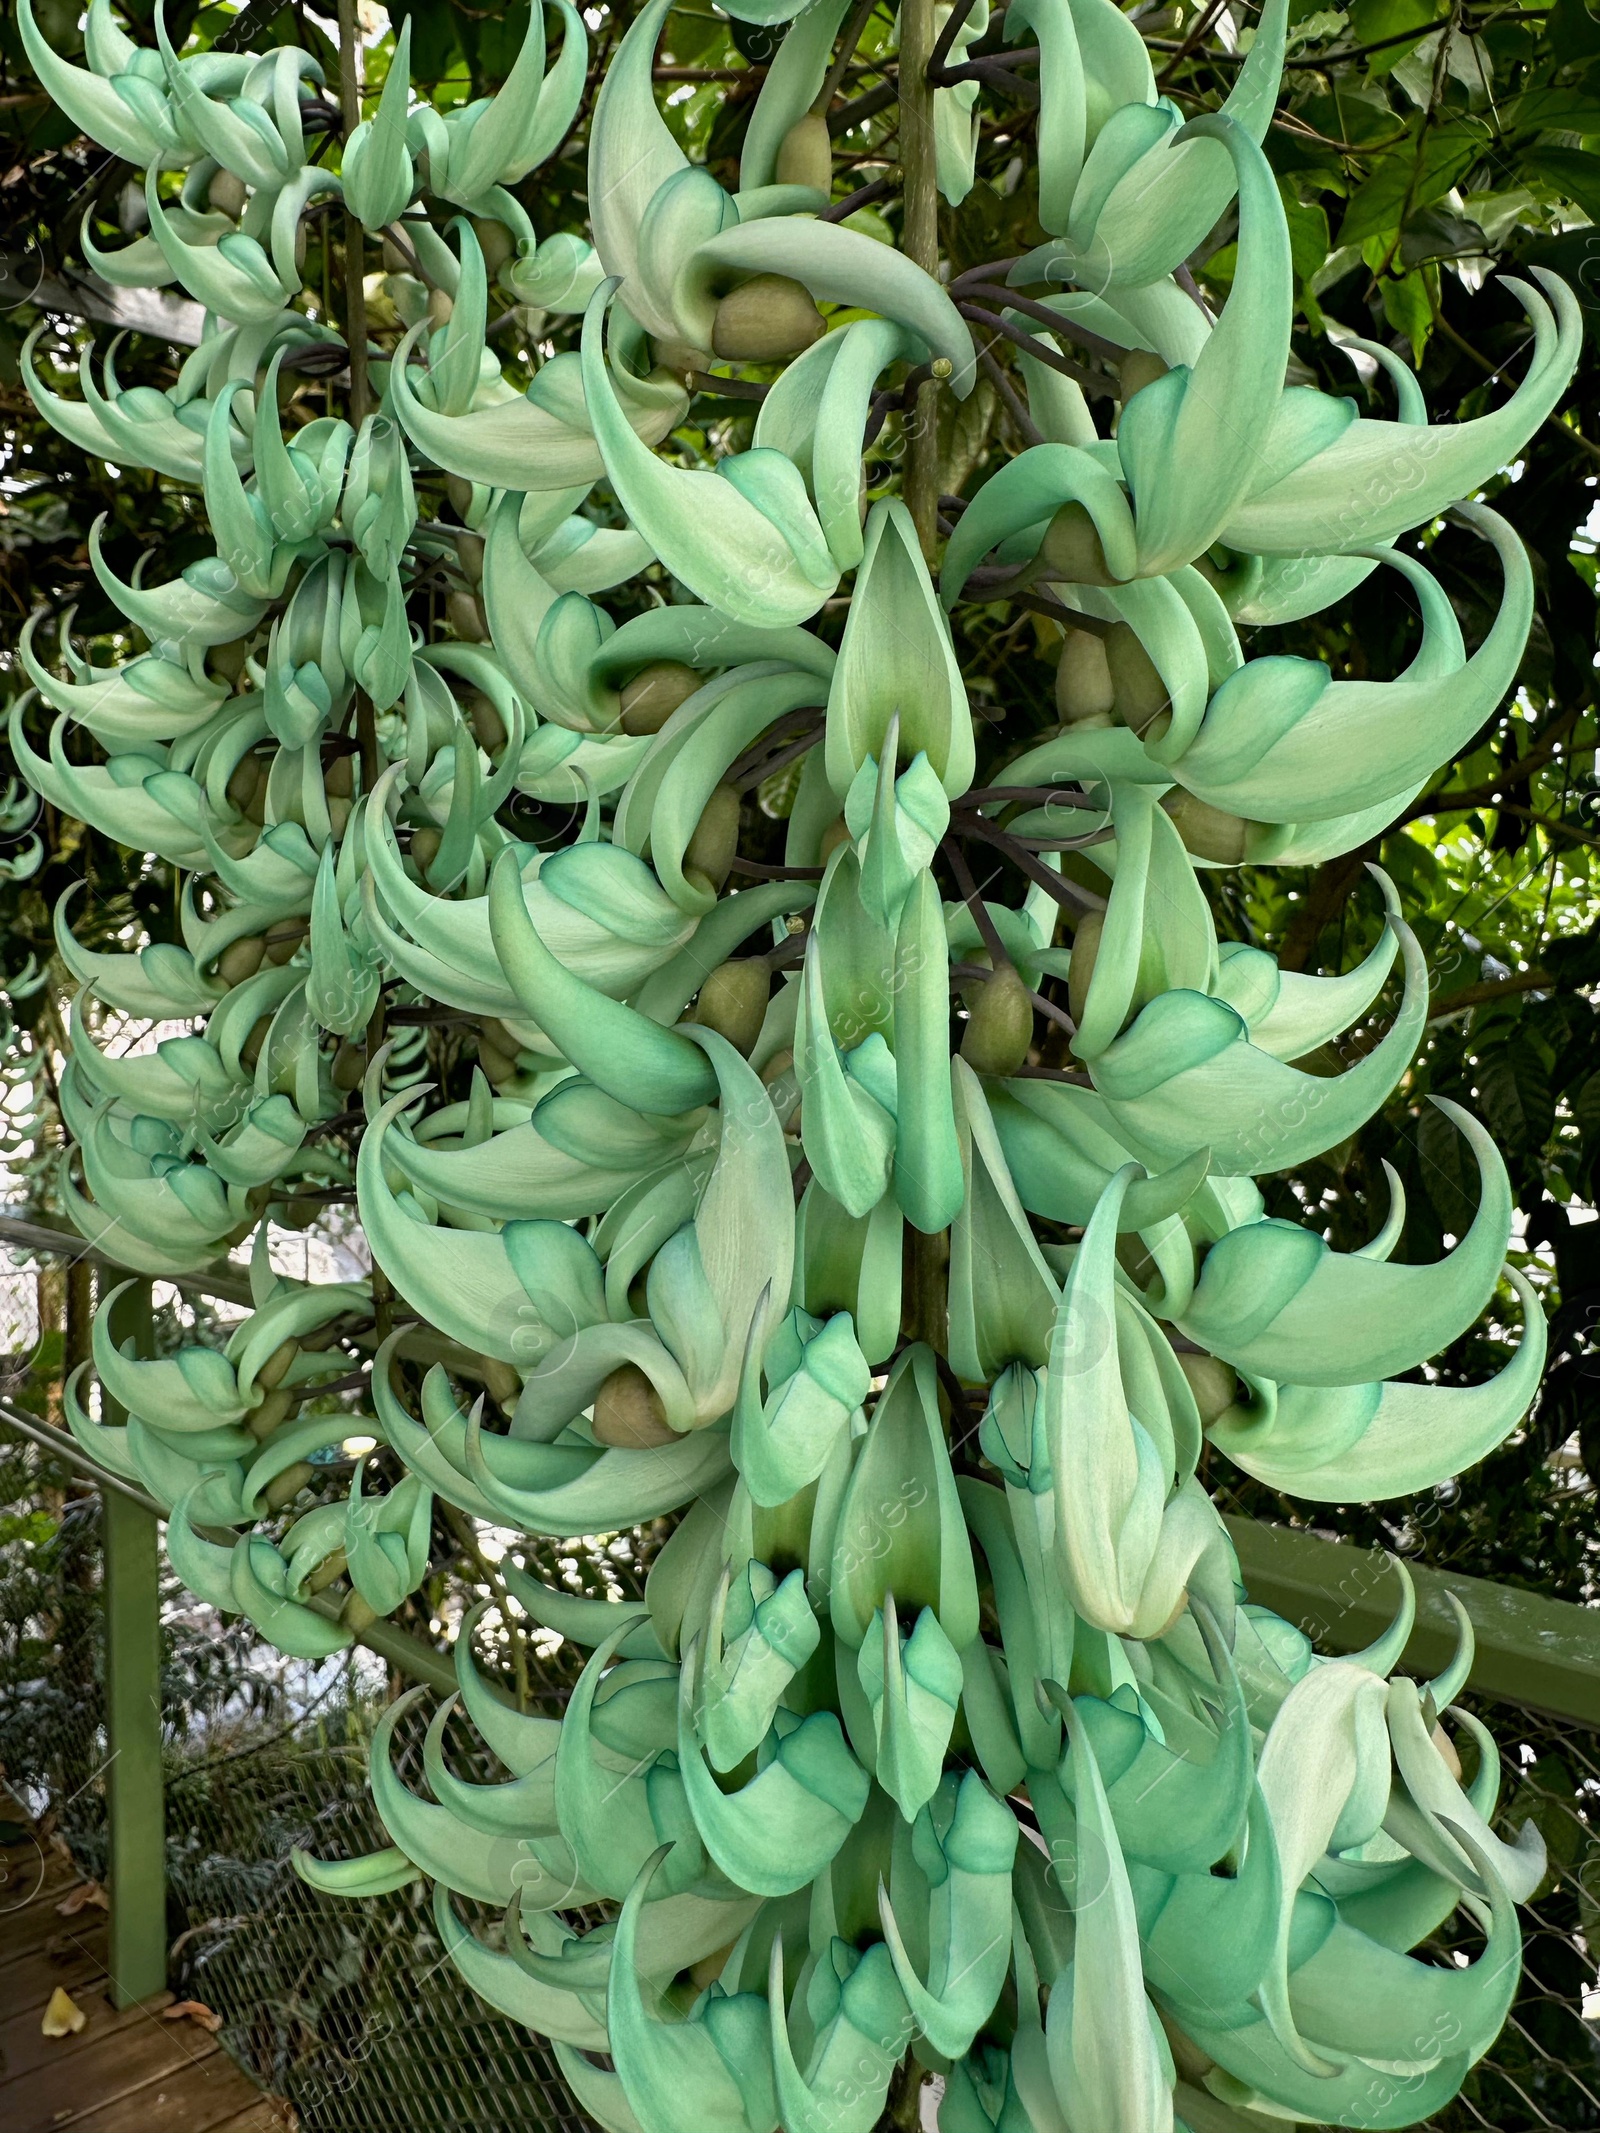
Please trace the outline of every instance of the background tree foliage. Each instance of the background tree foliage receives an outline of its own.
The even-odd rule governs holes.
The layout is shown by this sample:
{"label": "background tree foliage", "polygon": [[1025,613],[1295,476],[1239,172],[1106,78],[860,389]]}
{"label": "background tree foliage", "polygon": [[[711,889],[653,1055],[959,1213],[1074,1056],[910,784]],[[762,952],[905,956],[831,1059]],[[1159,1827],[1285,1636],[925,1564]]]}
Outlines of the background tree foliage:
{"label": "background tree foliage", "polygon": [[[1334,1243],[1348,1248],[1384,1219],[1387,1160],[1408,1194],[1402,1257],[1426,1260],[1468,1225],[1474,1189],[1459,1140],[1425,1098],[1455,1096],[1485,1117],[1512,1170],[1528,1259],[1554,1320],[1553,1365],[1541,1403],[1520,1435],[1459,1485],[1407,1506],[1319,1512],[1317,1522],[1461,1569],[1581,1599],[1594,1598],[1593,1494],[1600,1472],[1600,1225],[1592,1219],[1600,1157],[1600,1049],[1593,989],[1600,976],[1600,904],[1590,883],[1600,821],[1594,758],[1600,384],[1592,336],[1569,398],[1489,495],[1533,551],[1539,607],[1517,693],[1397,825],[1366,849],[1314,870],[1260,869],[1211,875],[1221,932],[1272,946],[1289,969],[1347,968],[1376,938],[1382,908],[1365,862],[1388,869],[1430,957],[1436,994],[1429,1041],[1394,1102],[1349,1145],[1272,1187],[1278,1207],[1326,1205]],[[1520,372],[1529,329],[1508,277],[1533,264],[1556,269],[1600,317],[1600,18],[1581,0],[1531,7],[1446,0],[1356,0],[1347,11],[1296,0],[1285,102],[1266,141],[1289,214],[1299,286],[1294,361],[1311,382],[1387,415],[1393,395],[1374,362],[1340,346],[1349,332],[1382,340],[1415,361],[1435,421],[1479,414]],[[44,372],[111,332],[44,305],[70,268],[84,214],[103,245],[140,227],[143,199],[125,167],[73,134],[28,74],[10,6],[0,27],[0,185],[8,250],[0,264],[0,658],[39,607],[87,642],[120,626],[89,570],[87,530],[105,512],[108,560],[125,577],[145,550],[161,579],[207,549],[193,498],[78,454],[38,419],[21,381],[21,345],[37,325]],[[0,971],[50,977],[14,986],[14,1055],[33,1060],[45,1098],[65,1000],[49,925],[56,902],[82,880],[73,923],[88,946],[142,926],[150,939],[175,938],[177,883],[161,861],[130,869],[125,853],[45,812],[35,867],[26,819],[0,819]],[[960,72],[985,84],[976,188],[942,236],[956,271],[1023,251],[1033,222],[1036,67],[997,11]],[[731,186],[752,93],[781,33],[731,21],[696,0],[672,15],[657,72],[685,146]],[[857,225],[897,230],[896,103],[889,8],[865,1],[861,54],[836,82],[830,121]],[[990,609],[968,632],[973,707],[1006,720],[1005,755],[1052,727],[1057,627],[1015,602]],[[411,7],[413,76],[444,106],[503,81],[521,42],[527,11],[418,0]],[[1188,113],[1215,107],[1227,93],[1253,32],[1248,0],[1132,10],[1164,67],[1160,86]],[[1283,630],[1270,648],[1319,657],[1350,678],[1398,673],[1416,641],[1417,619],[1399,574],[1382,572],[1338,613]],[[994,337],[981,390],[944,421],[940,485],[967,498],[1020,438],[1008,389],[1013,350]],[[588,102],[630,11],[592,7],[591,91],[563,148],[518,189],[540,230],[570,226],[582,215]],[[294,37],[336,66],[319,14],[259,0],[238,14],[179,3],[168,9],[170,30],[261,48]],[[1445,525],[1422,541],[1473,643],[1493,612],[1478,542]],[[701,397],[679,443],[689,459],[747,442],[753,402]],[[501,350],[574,344],[577,322],[513,310],[495,331]],[[1232,211],[1190,262],[1200,291],[1219,302],[1234,268]],[[182,351],[136,333],[118,354],[124,382],[168,383]],[[379,85],[403,10],[366,10],[369,89]],[[464,1089],[471,1055],[450,1032],[430,1033],[429,1072]],[[1478,1332],[1445,1358],[1445,1375],[1471,1379],[1496,1366],[1494,1336]],[[313,223],[307,287],[336,287],[338,227]],[[39,0],[35,12],[64,53],[81,45],[77,0]],[[1067,347],[1088,393],[1114,394],[1115,379],[1093,352]],[[375,338],[397,340],[400,318],[379,280],[368,291]],[[900,427],[889,419],[868,479],[893,480]],[[1304,1514],[1244,1483],[1236,1501],[1267,1516]],[[150,0],[126,0],[129,27],[149,41]],[[41,1143],[28,1191],[49,1207]],[[764,794],[776,860],[782,794]],[[428,596],[446,602],[466,589],[442,574]],[[303,414],[323,412],[310,380]]]}

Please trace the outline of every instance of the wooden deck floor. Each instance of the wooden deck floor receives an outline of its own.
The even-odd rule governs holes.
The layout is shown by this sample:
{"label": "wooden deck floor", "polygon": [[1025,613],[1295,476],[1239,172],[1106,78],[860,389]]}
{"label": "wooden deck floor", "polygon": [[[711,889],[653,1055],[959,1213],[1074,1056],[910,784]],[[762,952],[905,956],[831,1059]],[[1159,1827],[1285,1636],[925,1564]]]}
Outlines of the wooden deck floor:
{"label": "wooden deck floor", "polygon": [[[58,1906],[79,1878],[70,1863],[30,1840],[0,1850],[0,2126],[8,2133],[283,2133],[286,2121],[197,2022],[161,2019],[171,1996],[121,2010],[112,2007],[105,1969],[107,1938],[105,1911],[92,1906],[64,1916]],[[42,2034],[44,2010],[57,1986],[65,1988],[88,2019],[76,2034],[54,2039]]]}

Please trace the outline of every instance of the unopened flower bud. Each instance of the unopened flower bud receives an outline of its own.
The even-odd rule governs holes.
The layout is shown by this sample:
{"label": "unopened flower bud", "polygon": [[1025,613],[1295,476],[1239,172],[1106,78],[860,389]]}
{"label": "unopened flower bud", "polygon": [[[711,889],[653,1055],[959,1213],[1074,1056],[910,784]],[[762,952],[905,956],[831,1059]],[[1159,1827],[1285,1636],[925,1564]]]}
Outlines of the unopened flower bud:
{"label": "unopened flower bud", "polygon": [[307,1592],[314,1594],[324,1590],[347,1570],[347,1555],[343,1547],[335,1549],[317,1568],[307,1581]]}
{"label": "unopened flower bud", "polygon": [[676,1441],[677,1435],[668,1424],[660,1398],[649,1378],[635,1366],[627,1363],[612,1373],[601,1385],[593,1403],[593,1433],[597,1443],[615,1448],[651,1449]]}
{"label": "unopened flower bud", "polygon": [[701,1026],[717,1031],[739,1052],[747,1056],[757,1040],[765,1017],[770,993],[770,970],[764,956],[726,961],[711,972],[701,988],[693,1019]]}
{"label": "unopened flower bud", "polygon": [[279,1344],[255,1373],[254,1382],[258,1386],[270,1391],[281,1384],[300,1349],[300,1342],[291,1336]]}
{"label": "unopened flower bud", "polygon": [[475,589],[481,584],[484,564],[484,537],[480,534],[462,530],[454,535],[457,554],[464,576]]}
{"label": "unopened flower bud", "polygon": [[1114,705],[1115,694],[1103,639],[1087,631],[1075,629],[1067,631],[1056,672],[1055,699],[1057,711],[1064,723],[1108,722]]}
{"label": "unopened flower bud", "polygon": [[229,802],[244,818],[260,823],[263,818],[267,779],[266,766],[254,752],[245,754],[236,765],[228,780],[226,793]]}
{"label": "unopened flower bud", "polygon": [[798,282],[783,275],[761,274],[731,290],[718,304],[713,327],[712,345],[715,355],[724,361],[775,362],[797,355],[824,335],[827,326],[810,293]]}
{"label": "unopened flower bud", "polygon": [[1114,695],[1114,710],[1120,721],[1142,736],[1164,715],[1170,721],[1170,699],[1165,682],[1131,626],[1120,622],[1114,625],[1103,642]]}
{"label": "unopened flower bud", "polygon": [[345,1039],[338,1046],[330,1072],[334,1087],[344,1092],[352,1092],[361,1086],[365,1074],[366,1056],[364,1047]]}
{"label": "unopened flower bud", "polygon": [[1082,1023],[1105,918],[1100,912],[1088,912],[1079,920],[1072,944],[1068,976],[1068,1006],[1071,1017],[1078,1025]]}
{"label": "unopened flower bud", "polygon": [[622,687],[620,694],[622,731],[638,737],[658,732],[675,710],[700,688],[702,678],[692,667],[677,661],[661,660],[643,667]]}
{"label": "unopened flower bud", "polygon": [[1099,534],[1089,513],[1081,503],[1073,501],[1060,506],[1050,522],[1040,549],[1040,558],[1050,570],[1066,581],[1097,586],[1108,586],[1118,582],[1108,567]]}
{"label": "unopened flower bud", "polygon": [[717,786],[709,798],[683,855],[683,871],[686,877],[698,876],[709,888],[720,890],[726,880],[737,852],[741,804],[739,793],[730,785]]}
{"label": "unopened flower bud", "polygon": [[1123,357],[1119,366],[1119,378],[1121,402],[1124,407],[1140,391],[1167,373],[1170,366],[1159,356],[1148,350],[1131,350]]}
{"label": "unopened flower bud", "polygon": [[1238,1379],[1232,1367],[1211,1354],[1180,1352],[1176,1358],[1194,1396],[1202,1425],[1207,1429],[1238,1400]]}
{"label": "unopened flower bud", "polygon": [[359,1592],[352,1590],[348,1595],[340,1611],[340,1624],[358,1636],[380,1619],[378,1613]]}
{"label": "unopened flower bud", "polygon": [[483,256],[488,277],[492,282],[515,252],[515,241],[510,231],[503,222],[491,217],[472,217],[471,225]]}
{"label": "unopened flower bud", "polygon": [[516,1054],[519,1048],[516,1041],[499,1021],[485,1017],[477,1047],[479,1064],[491,1085],[498,1085],[515,1078],[519,1070]]}
{"label": "unopened flower bud", "polygon": [[505,746],[508,738],[507,730],[499,710],[488,696],[480,691],[474,691],[467,705],[467,719],[475,738],[489,756],[498,756]]}
{"label": "unopened flower bud", "polygon": [[1033,1036],[1034,1007],[1027,988],[1015,967],[1008,963],[1001,966],[980,988],[970,1010],[960,1048],[961,1055],[978,1074],[999,1077],[1009,1076],[1025,1063]]}
{"label": "unopened flower bud", "polygon": [[210,649],[207,655],[207,661],[210,671],[217,676],[230,682],[236,682],[244,669],[249,652],[251,638],[247,635]]}
{"label": "unopened flower bud", "polygon": [[839,846],[853,842],[842,812],[831,821],[822,832],[819,845],[818,864],[825,866],[832,854]]}
{"label": "unopened flower bud", "polygon": [[308,1461],[296,1461],[269,1482],[263,1492],[265,1502],[269,1510],[276,1511],[291,1501],[313,1477],[316,1470]]}
{"label": "unopened flower bud", "polygon": [[254,1070],[270,1030],[272,1017],[264,1014],[253,1025],[240,1048],[239,1056],[241,1064],[248,1070]]}
{"label": "unopened flower bud", "polygon": [[245,208],[249,195],[245,182],[232,171],[219,168],[211,176],[207,189],[207,201],[210,208],[238,220]]}
{"label": "unopened flower bud", "polygon": [[480,643],[488,640],[489,633],[482,605],[476,594],[455,589],[447,595],[445,603],[447,621],[454,635],[462,641]]}
{"label": "unopened flower bud", "polygon": [[308,930],[304,922],[290,922],[270,928],[264,937],[265,943],[264,962],[281,968],[291,962],[301,946]]}
{"label": "unopened flower bud", "polygon": [[255,974],[261,965],[265,950],[265,942],[260,935],[246,935],[230,944],[217,958],[216,975],[231,989]]}
{"label": "unopened flower bud", "polygon": [[257,1407],[246,1419],[245,1425],[258,1441],[264,1442],[288,1416],[299,1403],[297,1396],[279,1387],[269,1392]]}
{"label": "unopened flower bud", "polygon": [[775,181],[781,184],[803,185],[825,193],[831,189],[833,165],[832,143],[825,115],[809,110],[789,130],[779,147],[774,168]]}
{"label": "unopened flower bud", "polygon": [[1244,818],[1217,808],[1180,788],[1174,788],[1161,803],[1177,828],[1185,848],[1197,857],[1221,864],[1240,864],[1244,858],[1248,823]]}

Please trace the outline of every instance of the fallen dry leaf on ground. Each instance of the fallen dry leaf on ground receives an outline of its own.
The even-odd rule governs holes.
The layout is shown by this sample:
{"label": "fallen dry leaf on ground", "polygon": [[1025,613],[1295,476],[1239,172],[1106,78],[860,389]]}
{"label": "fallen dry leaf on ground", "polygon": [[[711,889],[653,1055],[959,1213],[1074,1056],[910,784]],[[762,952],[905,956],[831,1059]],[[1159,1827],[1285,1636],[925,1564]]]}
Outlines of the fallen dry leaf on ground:
{"label": "fallen dry leaf on ground", "polygon": [[58,1987],[52,1993],[42,2020],[41,2029],[44,2036],[58,2038],[75,2034],[85,2026],[88,2016],[64,1988]]}
{"label": "fallen dry leaf on ground", "polygon": [[203,2003],[190,1999],[174,2003],[163,2011],[162,2019],[166,2021],[191,2020],[211,2033],[219,2031],[223,2023],[222,2016]]}
{"label": "fallen dry leaf on ground", "polygon": [[56,1910],[60,1916],[76,1916],[84,1909],[92,1906],[109,1911],[109,1898],[106,1891],[97,1881],[90,1880],[76,1885],[57,1903]]}

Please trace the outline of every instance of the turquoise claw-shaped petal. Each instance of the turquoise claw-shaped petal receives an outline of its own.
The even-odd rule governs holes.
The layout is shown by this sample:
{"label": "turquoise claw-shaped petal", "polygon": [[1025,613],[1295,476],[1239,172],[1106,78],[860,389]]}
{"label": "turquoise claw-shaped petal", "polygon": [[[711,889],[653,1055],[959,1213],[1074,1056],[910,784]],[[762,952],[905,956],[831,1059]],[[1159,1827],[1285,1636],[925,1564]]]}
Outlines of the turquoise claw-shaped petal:
{"label": "turquoise claw-shaped petal", "polygon": [[714,1099],[717,1078],[705,1055],[688,1038],[652,1022],[621,1002],[610,1000],[566,969],[542,942],[526,907],[516,853],[507,851],[496,860],[490,883],[490,925],[496,951],[517,1001],[571,1061],[599,1087],[621,1100],[662,1115],[680,1114]]}
{"label": "turquoise claw-shaped petal", "polygon": [[641,1912],[668,1850],[664,1845],[645,1860],[632,1880],[618,1920],[607,1994],[607,2020],[611,2055],[641,2133],[772,2133],[778,2122],[770,2058],[760,2047],[767,2022],[765,2001],[755,1992],[726,1997],[715,1985],[686,2019],[663,2021],[647,2009],[636,1964]]}
{"label": "turquoise claw-shaped petal", "polygon": [[767,2000],[777,2100],[785,2133],[868,2133],[878,2122],[889,2084],[915,2026],[884,1942],[873,1943],[864,1953],[835,1937],[821,1955],[804,1994],[813,2044],[804,2073],[796,2062],[786,2003],[782,1934],[774,1936],[770,1952]]}
{"label": "turquoise claw-shaped petal", "polygon": [[1321,1390],[1292,1385],[1258,1386],[1251,1407],[1230,1409],[1208,1433],[1232,1460],[1268,1485],[1312,1501],[1378,1501],[1424,1490],[1468,1469],[1502,1443],[1526,1413],[1536,1395],[1547,1351],[1546,1329],[1537,1294],[1514,1267],[1503,1270],[1523,1306],[1525,1331],[1514,1357],[1496,1377],[1474,1388],[1393,1382]]}
{"label": "turquoise claw-shaped petal", "polygon": [[399,219],[413,197],[416,179],[406,140],[406,115],[411,75],[410,62],[411,22],[408,15],[402,23],[374,118],[360,122],[346,141],[341,161],[345,205],[367,229],[378,229]]}
{"label": "turquoise claw-shaped petal", "polygon": [[971,784],[974,762],[971,714],[946,622],[926,568],[909,514],[898,500],[876,503],[868,516],[864,551],[829,696],[825,750],[828,780],[842,805],[865,759],[882,760],[890,724],[898,717],[901,752],[908,760],[925,753],[949,797],[956,798]]}
{"label": "turquoise claw-shaped petal", "polygon": [[1170,2062],[1156,2015],[1146,1995],[1132,1891],[1093,1749],[1068,1700],[1063,1698],[1077,1801],[1075,1857],[1072,1862],[1072,1908],[1076,1931],[1073,1956],[1051,1987],[1046,2028],[1049,2070],[1068,2125],[1094,2126],[1108,2133],[1170,2133],[1172,2118]]}
{"label": "turquoise claw-shaped petal", "polygon": [[134,165],[172,166],[192,159],[158,92],[152,95],[152,84],[127,65],[137,49],[124,39],[115,56],[124,63],[108,78],[99,67],[77,68],[56,52],[38,23],[29,0],[19,0],[18,23],[31,70],[51,101],[84,133],[113,154]]}
{"label": "turquoise claw-shaped petal", "polygon": [[609,2046],[605,2022],[579,1994],[532,1978],[510,1953],[492,1949],[459,1920],[444,1883],[437,1883],[433,1893],[433,1910],[441,1941],[454,1966],[476,1994],[511,2021],[578,2049],[605,2051]]}
{"label": "turquoise claw-shaped petal", "polygon": [[1191,562],[1210,547],[1250,486],[1255,464],[1243,440],[1270,419],[1280,397],[1287,358],[1294,278],[1286,219],[1276,180],[1263,152],[1235,120],[1222,113],[1194,118],[1176,137],[1175,156],[1188,141],[1219,141],[1232,160],[1238,177],[1239,269],[1217,323],[1192,368],[1179,366],[1147,386],[1126,405],[1118,430],[1118,447],[1135,505],[1140,573],[1154,576]]}
{"label": "turquoise claw-shaped petal", "polygon": [[616,290],[614,281],[597,291],[585,314],[581,360],[588,417],[610,481],[628,517],[669,570],[702,599],[735,620],[767,628],[800,623],[816,613],[837,586],[839,576],[798,471],[784,454],[769,450],[744,452],[719,462],[719,472],[676,468],[657,458],[626,419],[603,350],[606,314]]}
{"label": "turquoise claw-shaped petal", "polygon": [[931,1884],[928,1975],[925,1983],[912,1963],[885,1885],[879,1880],[879,1915],[897,1978],[918,2025],[934,2049],[950,2059],[963,2056],[995,2004],[1011,1961],[1011,1870],[1019,1839],[1015,1817],[973,1771],[958,1780],[952,1772],[944,1779],[934,1800],[918,1814],[912,1845]]}
{"label": "turquoise claw-shaped petal", "polygon": [[1390,923],[1399,937],[1405,969],[1405,990],[1399,1012],[1386,1035],[1358,1064],[1337,1077],[1318,1079],[1250,1045],[1245,1022],[1225,1003],[1187,990],[1162,994],[1090,1065],[1097,1090],[1105,1100],[1115,1127],[1133,1146],[1162,1163],[1177,1161],[1201,1144],[1211,1148],[1213,1173],[1250,1176],[1292,1166],[1356,1130],[1390,1094],[1409,1064],[1426,1023],[1428,974],[1420,946],[1391,903]]}
{"label": "turquoise claw-shaped petal", "polygon": [[1193,1298],[1179,1318],[1185,1332],[1248,1373],[1309,1387],[1360,1385],[1407,1371],[1454,1341],[1480,1314],[1493,1292],[1510,1237],[1513,1205],[1509,1178],[1489,1133],[1460,1106],[1436,1097],[1433,1101],[1470,1141],[1480,1172],[1479,1204],[1467,1233],[1447,1256],[1425,1267],[1399,1266],[1359,1254],[1335,1254],[1317,1234],[1277,1219],[1234,1228],[1211,1247]]}
{"label": "turquoise claw-shaped petal", "polygon": [[958,1652],[970,1645],[978,1630],[978,1600],[970,1546],[938,1406],[937,1378],[931,1350],[920,1343],[903,1351],[894,1363],[858,1453],[833,1531],[830,1603],[834,1631],[852,1650],[861,1647],[891,1591],[901,1607],[935,1610],[951,1647]]}
{"label": "turquoise claw-shaped petal", "polygon": [[927,1235],[948,1227],[961,1207],[964,1190],[960,1144],[955,1121],[949,1046],[950,1011],[948,942],[941,898],[931,872],[923,872],[905,898],[896,935],[893,1022],[894,1062],[897,1088],[893,1175],[895,1195],[910,1225]]}
{"label": "turquoise claw-shaped petal", "polygon": [[699,1650],[692,1642],[685,1655],[680,1690],[679,1763],[692,1813],[709,1855],[735,1885],[767,1897],[781,1897],[806,1886],[826,1867],[865,1808],[871,1782],[845,1742],[837,1716],[823,1710],[803,1719],[790,1712],[779,1712],[768,1756],[749,1783],[732,1793],[721,1792],[709,1772],[694,1721],[694,1685]]}
{"label": "turquoise claw-shaped petal", "polygon": [[1459,425],[1428,427],[1355,418],[1348,402],[1327,402],[1329,413],[1342,408],[1342,418],[1310,426],[1286,394],[1278,421],[1262,443],[1263,477],[1233,513],[1221,536],[1226,545],[1242,553],[1289,557],[1357,554],[1427,521],[1480,487],[1513,459],[1564,394],[1577,361],[1582,339],[1582,313],[1570,289],[1549,270],[1533,268],[1539,288],[1508,278],[1506,285],[1523,302],[1534,327],[1534,353],[1521,385],[1499,409]]}
{"label": "turquoise claw-shaped petal", "polygon": [[1412,666],[1395,682],[1332,682],[1321,663],[1277,656],[1245,664],[1215,692],[1194,740],[1171,760],[1176,777],[1203,800],[1261,821],[1328,820],[1392,797],[1395,807],[1436,765],[1458,753],[1491,715],[1514,680],[1532,618],[1532,569],[1521,538],[1498,514],[1471,503],[1460,510],[1495,546],[1503,571],[1503,594],[1490,632],[1470,659],[1464,659],[1457,626],[1441,587],[1416,560],[1385,549],[1380,559],[1402,572],[1419,596],[1425,632]]}

